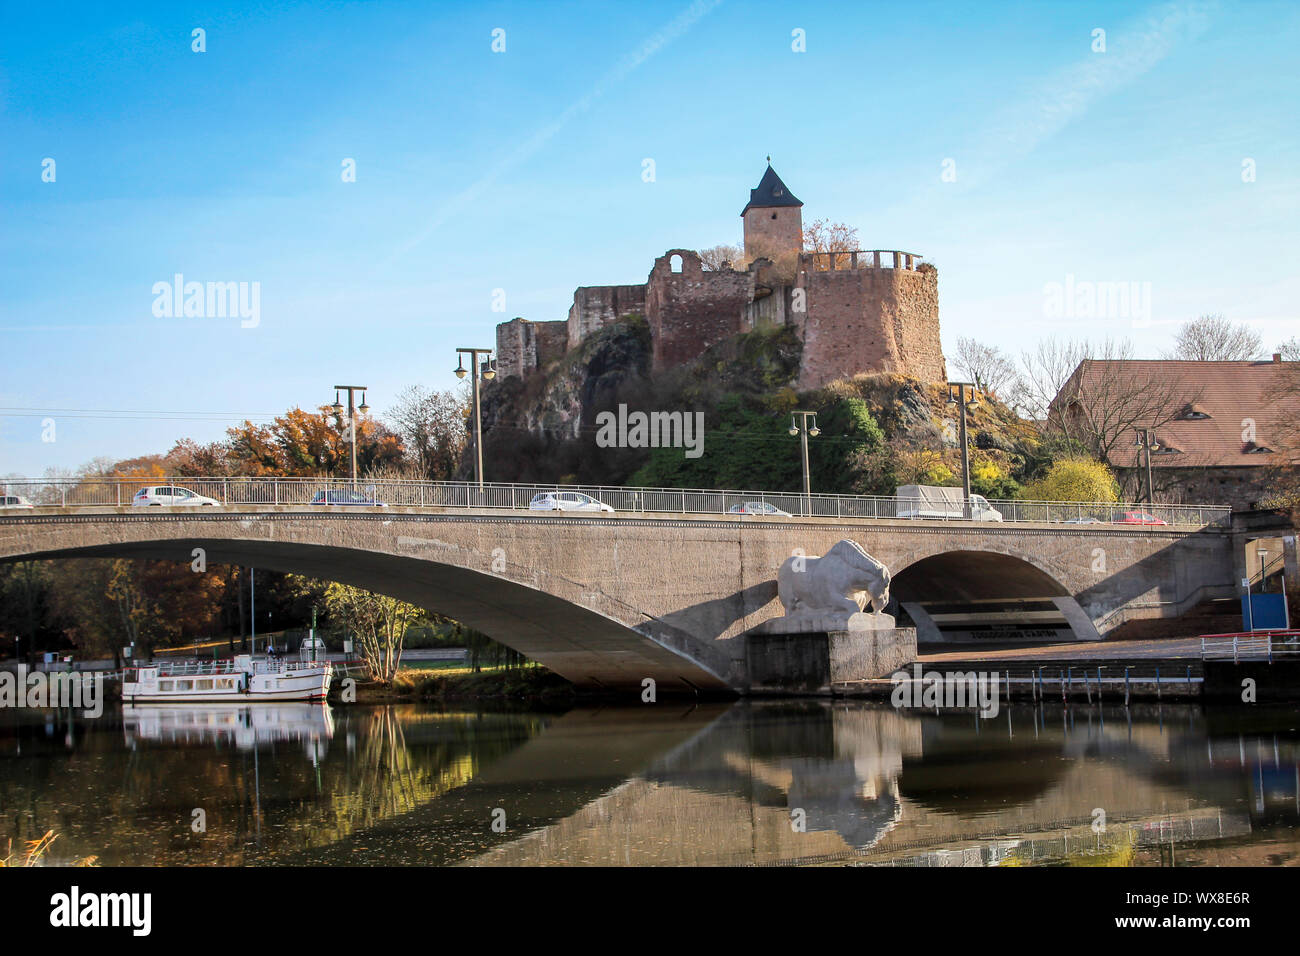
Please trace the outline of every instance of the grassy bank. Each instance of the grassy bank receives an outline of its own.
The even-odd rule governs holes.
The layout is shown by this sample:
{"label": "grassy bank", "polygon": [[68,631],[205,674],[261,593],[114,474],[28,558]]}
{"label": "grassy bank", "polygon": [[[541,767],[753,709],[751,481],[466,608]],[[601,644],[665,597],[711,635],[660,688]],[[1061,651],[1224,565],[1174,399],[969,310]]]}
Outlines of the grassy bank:
{"label": "grassy bank", "polygon": [[499,667],[483,667],[476,672],[462,662],[419,662],[411,667],[403,667],[391,684],[385,685],[378,682],[357,682],[357,703],[373,703],[403,701],[435,701],[488,700],[536,703],[543,702],[563,703],[571,701],[577,696],[572,684],[545,668],[537,665],[511,668]]}

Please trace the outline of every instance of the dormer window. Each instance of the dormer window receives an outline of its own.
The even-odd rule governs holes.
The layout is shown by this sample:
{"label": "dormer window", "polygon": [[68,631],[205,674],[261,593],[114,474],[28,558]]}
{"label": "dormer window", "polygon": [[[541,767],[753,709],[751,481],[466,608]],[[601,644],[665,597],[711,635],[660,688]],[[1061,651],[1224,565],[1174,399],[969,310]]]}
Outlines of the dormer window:
{"label": "dormer window", "polygon": [[1197,403],[1192,403],[1185,407],[1181,416],[1182,420],[1207,420],[1212,417],[1204,407]]}
{"label": "dormer window", "polygon": [[1257,442],[1247,442],[1245,449],[1245,454],[1273,454],[1273,449]]}

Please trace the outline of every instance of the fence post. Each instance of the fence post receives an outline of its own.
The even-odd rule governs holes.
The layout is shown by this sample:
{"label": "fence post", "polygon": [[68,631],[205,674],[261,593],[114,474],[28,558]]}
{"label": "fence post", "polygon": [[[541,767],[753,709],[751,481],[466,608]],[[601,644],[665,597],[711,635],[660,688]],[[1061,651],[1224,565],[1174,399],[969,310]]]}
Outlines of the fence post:
{"label": "fence post", "polygon": [[1238,636],[1234,634],[1233,641],[1233,658],[1234,664],[1238,664]]}
{"label": "fence post", "polygon": [[117,506],[120,507],[121,505],[121,485],[120,481],[115,483],[116,501]]}
{"label": "fence post", "polygon": [[228,483],[227,479],[223,478],[222,485],[222,498],[223,506],[228,504]]}
{"label": "fence post", "polygon": [[1125,706],[1129,706],[1130,694],[1130,668],[1126,665],[1125,672]]}

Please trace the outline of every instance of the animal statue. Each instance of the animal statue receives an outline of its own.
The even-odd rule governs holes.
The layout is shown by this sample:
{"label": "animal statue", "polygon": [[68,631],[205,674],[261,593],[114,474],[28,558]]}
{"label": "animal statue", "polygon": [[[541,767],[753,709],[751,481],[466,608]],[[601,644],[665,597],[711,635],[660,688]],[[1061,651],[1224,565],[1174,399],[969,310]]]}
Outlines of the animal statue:
{"label": "animal statue", "polygon": [[875,614],[883,612],[889,600],[890,574],[886,566],[871,556],[853,540],[841,539],[823,556],[794,556],[783,562],[778,573],[778,595],[787,616],[832,615],[849,615],[864,611],[869,600]]}

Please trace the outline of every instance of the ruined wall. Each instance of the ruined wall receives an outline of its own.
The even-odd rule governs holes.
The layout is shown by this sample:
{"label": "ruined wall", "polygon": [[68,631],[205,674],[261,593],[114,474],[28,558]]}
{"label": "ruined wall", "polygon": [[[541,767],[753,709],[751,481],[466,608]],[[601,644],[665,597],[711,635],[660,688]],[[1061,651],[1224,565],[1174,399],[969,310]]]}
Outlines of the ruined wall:
{"label": "ruined wall", "polygon": [[[653,370],[657,371],[679,365],[696,357],[706,348],[727,337],[747,330],[745,313],[753,293],[753,278],[750,273],[730,270],[704,272],[699,255],[692,250],[671,250],[656,260],[647,284],[646,315],[653,341]],[[674,257],[680,257],[681,272],[672,272]]]}
{"label": "ruined wall", "polygon": [[801,207],[796,206],[778,207],[750,207],[744,214],[744,247],[746,256],[771,255],[786,251],[797,251],[803,248]]}
{"label": "ruined wall", "polygon": [[865,268],[837,271],[804,271],[797,282],[806,292],[807,315],[802,322],[804,345],[798,388],[817,388],[833,380],[862,372],[897,372],[925,382],[945,382],[947,377],[939,336],[937,271],[927,263],[915,268]]}
{"label": "ruined wall", "polygon": [[589,335],[629,314],[645,315],[647,294],[645,285],[606,286],[581,287],[575,290],[574,301],[569,311],[567,323],[567,349],[576,348]]}
{"label": "ruined wall", "polygon": [[504,378],[513,376],[525,377],[531,372],[564,355],[567,348],[568,327],[565,321],[543,322],[534,322],[518,317],[508,322],[498,324],[496,331],[496,358],[498,375]]}

